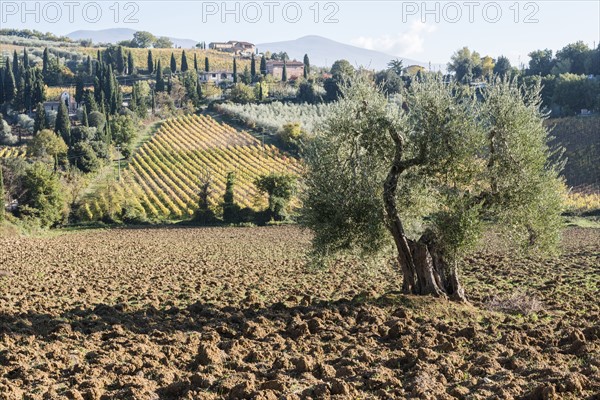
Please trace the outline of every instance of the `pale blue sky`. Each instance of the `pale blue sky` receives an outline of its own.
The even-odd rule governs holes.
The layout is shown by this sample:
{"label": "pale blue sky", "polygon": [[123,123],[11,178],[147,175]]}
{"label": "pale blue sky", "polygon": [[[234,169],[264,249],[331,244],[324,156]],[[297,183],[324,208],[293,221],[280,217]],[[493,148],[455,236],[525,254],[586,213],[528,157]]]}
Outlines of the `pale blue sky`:
{"label": "pale blue sky", "polygon": [[[97,23],[86,22],[83,16],[83,7],[90,2],[80,1],[73,14],[73,22],[69,22],[69,10],[63,1],[54,2],[61,6],[62,16],[58,22],[49,21],[56,16],[55,10],[44,1],[27,3],[32,10],[38,2],[40,21],[35,21],[35,14],[23,15],[21,1],[2,0],[2,26],[34,29],[62,34],[81,29],[102,29],[120,27],[151,31],[155,34],[201,41],[245,40],[256,43],[295,39],[305,35],[321,35],[331,39],[425,62],[446,63],[454,51],[463,46],[468,46],[484,55],[498,56],[504,53],[515,64],[528,61],[527,53],[535,49],[549,48],[555,51],[572,42],[581,40],[592,46],[600,40],[600,1],[485,1],[427,2],[424,8],[422,1],[299,1],[295,2],[283,1],[229,2],[215,1],[118,1],[120,12],[115,23],[114,1],[97,1],[103,14]],[[124,23],[125,16],[137,9],[134,16],[138,23]],[[87,8],[89,20],[95,17],[95,9],[93,5]],[[325,23],[325,17],[335,11],[334,22]],[[315,5],[319,7],[318,22],[315,22]],[[301,12],[298,22],[294,22],[298,8]],[[226,6],[229,10],[237,10],[230,14],[223,13]],[[269,21],[269,10],[273,10],[273,22]],[[256,12],[259,8],[262,14],[259,19]],[[530,22],[524,22],[529,15]]]}

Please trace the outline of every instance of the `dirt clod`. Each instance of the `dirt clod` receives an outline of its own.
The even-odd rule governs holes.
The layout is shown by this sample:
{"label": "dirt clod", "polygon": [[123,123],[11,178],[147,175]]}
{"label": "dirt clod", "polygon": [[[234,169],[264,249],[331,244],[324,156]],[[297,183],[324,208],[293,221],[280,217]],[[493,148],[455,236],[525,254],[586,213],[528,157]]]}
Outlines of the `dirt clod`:
{"label": "dirt clod", "polygon": [[203,365],[208,365],[217,364],[221,363],[223,358],[221,350],[213,343],[206,343],[200,345],[197,358],[199,363]]}

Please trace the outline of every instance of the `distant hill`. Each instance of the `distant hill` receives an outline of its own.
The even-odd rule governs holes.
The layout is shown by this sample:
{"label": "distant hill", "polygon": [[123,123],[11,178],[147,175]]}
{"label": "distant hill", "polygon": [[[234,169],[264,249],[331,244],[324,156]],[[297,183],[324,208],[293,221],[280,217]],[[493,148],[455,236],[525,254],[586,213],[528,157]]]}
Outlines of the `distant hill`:
{"label": "distant hill", "polygon": [[385,68],[390,60],[395,59],[402,59],[405,66],[414,65],[419,65],[424,67],[428,67],[427,63],[422,62],[402,57],[395,56],[342,43],[316,35],[309,35],[295,40],[260,44],[256,45],[261,53],[266,51],[277,52],[285,51],[291,59],[302,60],[305,53],[308,54],[312,65],[330,67],[336,60],[343,59],[347,59],[354,67],[361,66],[371,69],[379,70]]}
{"label": "distant hill", "polygon": [[[79,30],[70,33],[66,36],[74,40],[90,39],[95,43],[112,43],[114,44],[120,41],[127,40],[131,40],[136,30],[125,28],[110,28],[112,29],[98,30]],[[189,39],[170,38],[176,47],[189,48],[195,47],[198,41]]]}

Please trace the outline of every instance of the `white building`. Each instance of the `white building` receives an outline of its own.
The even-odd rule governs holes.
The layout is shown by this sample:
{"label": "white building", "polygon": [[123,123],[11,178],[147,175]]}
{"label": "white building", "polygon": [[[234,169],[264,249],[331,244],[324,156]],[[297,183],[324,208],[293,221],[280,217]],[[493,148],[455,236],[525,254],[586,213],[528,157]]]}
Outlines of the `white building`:
{"label": "white building", "polygon": [[67,107],[68,112],[70,116],[74,116],[77,111],[77,104],[73,96],[69,92],[65,91],[60,94],[59,101],[48,101],[44,102],[44,107],[46,112],[53,111],[58,111],[61,102],[65,104]]}
{"label": "white building", "polygon": [[233,71],[219,70],[221,71],[199,72],[199,78],[201,83],[207,83],[211,82],[217,84],[224,82],[233,82]]}

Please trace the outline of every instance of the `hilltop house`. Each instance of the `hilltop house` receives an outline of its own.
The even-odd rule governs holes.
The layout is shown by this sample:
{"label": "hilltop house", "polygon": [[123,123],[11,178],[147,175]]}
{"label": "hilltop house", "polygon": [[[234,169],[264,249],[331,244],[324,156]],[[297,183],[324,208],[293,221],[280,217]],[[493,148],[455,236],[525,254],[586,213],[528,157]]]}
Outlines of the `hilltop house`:
{"label": "hilltop house", "polygon": [[226,42],[213,42],[209,44],[209,48],[214,50],[232,53],[236,55],[245,56],[250,56],[256,52],[256,48],[254,44],[248,42],[236,41],[230,41]]}
{"label": "hilltop house", "polygon": [[[287,74],[287,79],[294,79],[302,77],[304,72],[304,63],[295,60],[293,61],[287,61],[285,62]],[[283,72],[284,61],[274,60],[269,60],[266,65],[268,74],[272,75],[277,78],[281,79]]]}
{"label": "hilltop house", "polygon": [[247,42],[236,42],[234,46],[234,49],[236,53],[241,55],[244,56],[250,56],[254,53],[256,52],[256,47],[254,44]]}

